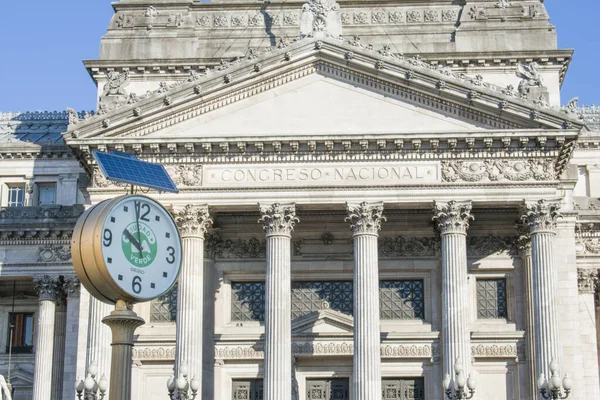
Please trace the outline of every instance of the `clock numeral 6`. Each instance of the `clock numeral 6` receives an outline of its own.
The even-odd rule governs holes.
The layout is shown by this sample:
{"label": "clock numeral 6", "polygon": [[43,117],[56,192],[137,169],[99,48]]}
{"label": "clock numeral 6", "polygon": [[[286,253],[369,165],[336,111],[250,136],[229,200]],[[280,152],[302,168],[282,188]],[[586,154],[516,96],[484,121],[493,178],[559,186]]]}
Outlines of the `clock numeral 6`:
{"label": "clock numeral 6", "polygon": [[103,244],[108,247],[111,246],[113,237],[112,233],[109,229],[105,229],[103,233]]}
{"label": "clock numeral 6", "polygon": [[169,251],[169,255],[170,256],[166,257],[166,261],[170,264],[173,264],[175,261],[175,249],[171,246],[170,245],[167,249],[168,253]]}
{"label": "clock numeral 6", "polygon": [[141,284],[142,280],[140,276],[136,276],[133,278],[132,285],[132,289],[134,293],[139,294],[142,290],[142,286]]}

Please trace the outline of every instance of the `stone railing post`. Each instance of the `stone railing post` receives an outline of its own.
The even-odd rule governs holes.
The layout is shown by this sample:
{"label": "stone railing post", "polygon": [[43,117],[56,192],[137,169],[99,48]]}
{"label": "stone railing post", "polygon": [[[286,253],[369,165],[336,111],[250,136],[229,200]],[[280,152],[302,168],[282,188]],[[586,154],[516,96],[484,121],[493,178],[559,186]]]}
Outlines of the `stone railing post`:
{"label": "stone railing post", "polygon": [[291,316],[291,234],[295,225],[300,220],[296,217],[295,204],[275,204],[269,205],[259,205],[260,211],[262,215],[258,222],[263,224],[266,235],[266,289],[265,312],[265,344],[264,373],[264,400],[290,400],[292,395],[292,381]]}
{"label": "stone railing post", "polygon": [[382,222],[387,219],[383,216],[383,202],[371,203],[364,202],[359,204],[347,204],[347,216],[346,221],[350,222],[353,233],[354,255],[354,352],[353,357],[354,365],[353,384],[354,400],[370,400],[380,398],[382,385],[381,380],[381,343],[379,301],[378,241],[378,237]]}
{"label": "stone railing post", "polygon": [[[182,240],[182,264],[178,284],[176,338],[176,351],[175,368],[178,369],[181,363],[186,362],[189,367],[190,378],[195,376],[202,383],[203,363],[203,324],[204,292],[204,241],[207,230],[212,226],[213,222],[208,206],[196,206],[188,205],[174,213],[176,223],[179,229]],[[202,393],[201,387],[197,392]]]}
{"label": "stone railing post", "polygon": [[557,221],[560,216],[558,203],[540,200],[532,203],[524,203],[522,219],[529,231],[531,238],[532,282],[532,289],[534,328],[535,374],[536,379],[543,372],[547,379],[551,376],[549,372],[549,365],[553,358],[561,365],[562,352],[559,327],[557,319],[557,271],[554,264],[554,239],[556,235]]}
{"label": "stone railing post", "polygon": [[441,235],[442,251],[442,327],[443,375],[448,374],[452,377],[454,376],[454,364],[459,358],[467,376],[471,369],[471,354],[470,335],[469,300],[466,247],[466,239],[469,222],[474,218],[471,214],[471,201],[463,202],[451,201],[447,203],[435,203],[433,220]]}
{"label": "stone railing post", "polygon": [[34,350],[35,355],[33,395],[32,400],[47,400],[52,398],[52,384],[54,344],[54,336],[56,309],[56,301],[59,288],[59,281],[58,277],[46,275],[34,277],[35,288],[39,296],[39,309],[37,314],[36,337]]}

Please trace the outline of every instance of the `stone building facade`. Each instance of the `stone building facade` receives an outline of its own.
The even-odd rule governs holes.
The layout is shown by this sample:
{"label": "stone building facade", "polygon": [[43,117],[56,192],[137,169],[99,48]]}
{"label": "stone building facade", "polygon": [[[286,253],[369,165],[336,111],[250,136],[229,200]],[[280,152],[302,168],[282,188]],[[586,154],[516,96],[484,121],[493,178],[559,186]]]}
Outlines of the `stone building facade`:
{"label": "stone building facade", "polygon": [[464,369],[477,375],[476,400],[536,399],[535,382],[554,357],[573,380],[574,398],[600,399],[597,310],[600,305],[597,268],[600,262],[599,193],[600,110],[560,98],[560,88],[573,54],[557,48],[556,33],[542,2],[536,1],[270,1],[123,0],[114,4],[115,14],[101,43],[100,58],[84,63],[98,87],[98,110],[91,112],[0,114],[0,333],[0,374],[10,378],[17,399],[76,399],[72,384],[92,360],[108,375],[110,362],[110,331],[99,321],[112,310],[80,288],[71,264],[70,239],[74,223],[86,207],[127,192],[128,187],[104,179],[91,155],[95,151],[124,151],[165,166],[180,190],[178,195],[148,191],[174,214],[183,238],[184,263],[178,285],[167,296],[134,307],[147,323],[137,330],[133,364],[133,399],[166,399],[166,380],[182,360],[202,382],[202,399],[353,399],[442,399],[441,381],[459,358]]}

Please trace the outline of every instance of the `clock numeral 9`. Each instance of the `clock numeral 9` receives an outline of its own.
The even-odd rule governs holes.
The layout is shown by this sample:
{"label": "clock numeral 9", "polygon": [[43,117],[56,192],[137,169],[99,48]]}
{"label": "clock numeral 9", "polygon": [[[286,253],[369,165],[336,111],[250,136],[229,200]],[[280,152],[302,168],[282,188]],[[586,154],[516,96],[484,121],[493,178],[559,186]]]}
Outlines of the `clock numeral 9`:
{"label": "clock numeral 9", "polygon": [[132,289],[134,293],[139,294],[142,290],[142,286],[141,284],[142,280],[140,276],[136,276],[133,278],[132,285]]}
{"label": "clock numeral 9", "polygon": [[170,245],[167,249],[168,253],[169,251],[169,255],[170,256],[166,257],[166,261],[170,264],[173,264],[175,261],[175,249],[171,246]]}
{"label": "clock numeral 9", "polygon": [[113,237],[112,233],[109,229],[105,229],[103,233],[103,244],[108,247],[111,246]]}

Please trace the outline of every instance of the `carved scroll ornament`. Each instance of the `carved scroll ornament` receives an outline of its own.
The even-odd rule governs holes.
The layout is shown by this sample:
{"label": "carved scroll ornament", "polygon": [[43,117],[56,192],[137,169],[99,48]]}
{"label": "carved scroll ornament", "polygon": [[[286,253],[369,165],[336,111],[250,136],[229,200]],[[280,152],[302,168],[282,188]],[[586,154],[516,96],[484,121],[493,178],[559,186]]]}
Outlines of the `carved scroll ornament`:
{"label": "carved scroll ornament", "polygon": [[469,227],[469,221],[475,219],[471,214],[472,205],[470,201],[464,202],[451,201],[447,203],[440,203],[436,202],[434,209],[434,215],[432,219],[436,225],[441,234],[452,233],[459,233],[466,234]]}
{"label": "carved scroll ornament", "polygon": [[364,202],[359,204],[353,204],[347,203],[347,210],[348,216],[345,220],[351,224],[350,226],[354,234],[355,235],[366,234],[377,235],[381,228],[381,223],[386,221],[386,217],[382,215],[383,211],[383,202],[371,203]]}
{"label": "carved scroll ornament", "polygon": [[175,221],[183,237],[188,236],[195,236],[204,237],[208,229],[212,226],[213,222],[208,206],[196,206],[188,205],[174,213]]}
{"label": "carved scroll ornament", "polygon": [[515,161],[501,160],[477,162],[459,161],[442,161],[442,177],[444,181],[451,182],[462,181],[471,182],[490,181],[495,182],[504,180],[517,182],[530,180],[545,181],[557,179],[554,167],[554,161],[549,159],[543,160],[531,159],[527,161],[519,160]]}
{"label": "carved scroll ornament", "polygon": [[524,203],[522,207],[523,213],[521,217],[522,221],[526,224],[532,234],[542,231],[554,231],[557,226],[557,220],[563,217],[559,211],[561,205],[557,202],[549,202],[543,199],[533,203]]}
{"label": "carved scroll ornament", "polygon": [[271,205],[259,205],[259,208],[262,215],[258,222],[264,224],[263,229],[265,230],[267,237],[275,235],[291,236],[291,233],[294,229],[295,224],[300,222],[296,215],[295,204],[283,204],[275,203]]}

